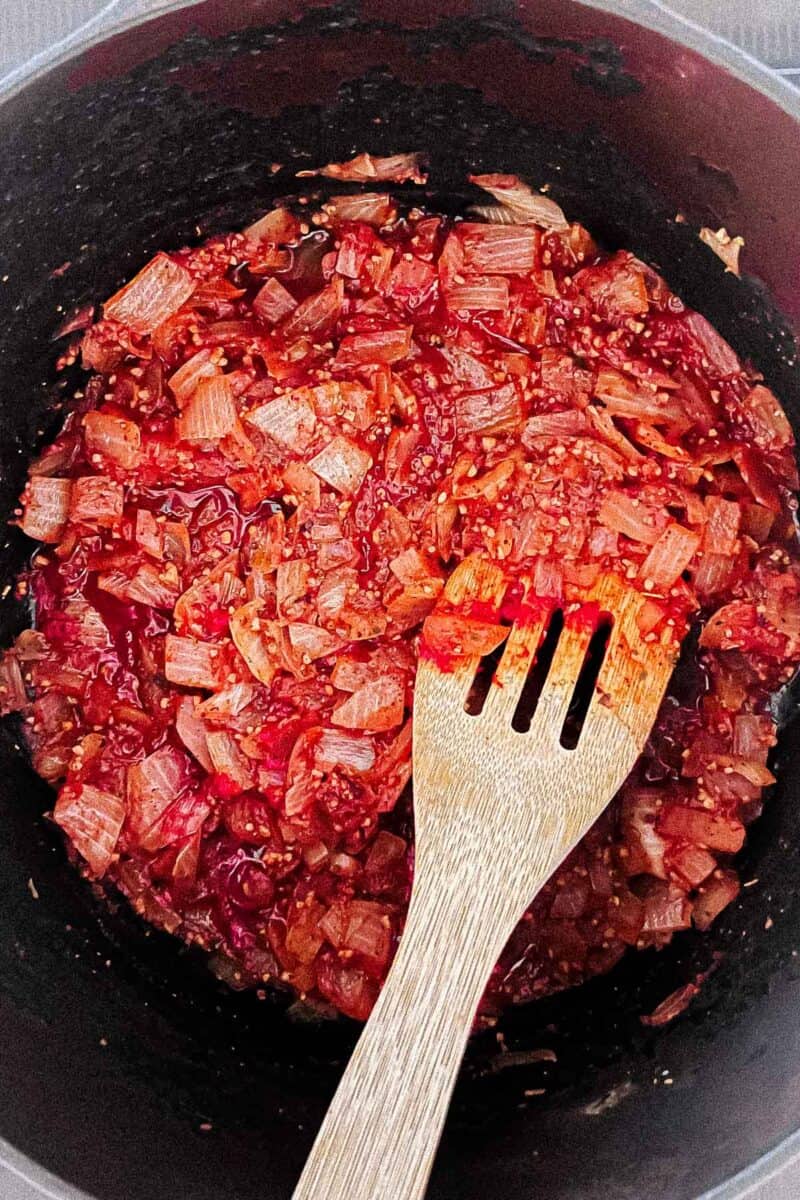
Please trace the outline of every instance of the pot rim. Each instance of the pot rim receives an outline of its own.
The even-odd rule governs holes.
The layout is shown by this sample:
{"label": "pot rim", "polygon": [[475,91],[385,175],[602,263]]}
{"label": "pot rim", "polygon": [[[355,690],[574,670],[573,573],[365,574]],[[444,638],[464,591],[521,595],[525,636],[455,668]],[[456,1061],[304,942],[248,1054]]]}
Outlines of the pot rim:
{"label": "pot rim", "polygon": [[[629,20],[701,55],[762,94],[800,123],[800,89],[743,49],[668,7],[662,0],[568,0]],[[174,0],[155,11],[123,17],[110,10],[108,5],[68,36],[0,79],[0,105],[55,69],[114,36],[196,4],[202,0]],[[800,1172],[800,1128],[726,1181],[697,1196],[695,1200],[758,1200],[757,1192],[791,1171]],[[57,1176],[0,1137],[0,1165],[21,1183],[49,1200],[97,1200],[88,1193]]]}

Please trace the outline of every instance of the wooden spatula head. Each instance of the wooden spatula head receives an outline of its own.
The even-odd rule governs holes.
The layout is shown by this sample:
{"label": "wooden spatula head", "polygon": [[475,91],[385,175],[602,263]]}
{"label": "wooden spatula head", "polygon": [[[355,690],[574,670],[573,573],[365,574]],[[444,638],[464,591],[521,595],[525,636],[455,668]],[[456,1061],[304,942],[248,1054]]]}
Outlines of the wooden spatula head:
{"label": "wooden spatula head", "polygon": [[[475,554],[459,565],[450,577],[440,604],[426,624],[415,692],[414,725],[415,818],[418,844],[425,844],[434,830],[467,828],[469,812],[479,816],[485,853],[492,854],[490,832],[499,840],[513,835],[523,860],[529,852],[538,875],[546,842],[555,867],[604,809],[633,766],[647,739],[674,666],[678,648],[673,629],[667,624],[660,633],[641,633],[640,617],[646,597],[614,575],[603,575],[580,602],[564,608],[527,588],[503,609],[510,585],[500,565]],[[570,747],[565,726],[592,640],[597,653],[597,629],[607,631],[607,643],[591,689],[576,744]],[[520,723],[520,700],[533,671],[542,670],[541,657],[555,621],[561,630],[531,719]],[[486,657],[502,648],[479,713],[468,702],[479,670],[486,672]],[[511,623],[503,624],[502,612],[512,613]]]}

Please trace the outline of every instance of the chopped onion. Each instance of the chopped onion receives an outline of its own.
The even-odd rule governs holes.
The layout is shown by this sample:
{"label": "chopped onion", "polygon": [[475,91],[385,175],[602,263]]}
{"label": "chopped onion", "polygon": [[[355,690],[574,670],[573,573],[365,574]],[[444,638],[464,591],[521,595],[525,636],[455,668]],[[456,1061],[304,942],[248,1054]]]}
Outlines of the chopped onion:
{"label": "chopped onion", "polygon": [[205,688],[213,691],[221,686],[225,666],[219,646],[189,638],[167,634],[165,644],[165,676],[171,682],[180,686]]}
{"label": "chopped onion", "polygon": [[258,599],[247,603],[237,609],[230,617],[230,628],[233,641],[253,676],[266,686],[270,685],[280,664],[280,652],[273,630],[272,623],[263,616],[263,605]]}
{"label": "chopped onion", "polygon": [[525,274],[536,268],[539,239],[538,231],[528,226],[519,225],[497,226],[482,224],[463,223],[457,227],[457,234],[463,249],[463,266],[465,271],[480,274]]}
{"label": "chopped onion", "polygon": [[402,723],[405,709],[404,687],[395,675],[378,677],[366,683],[335,708],[331,719],[335,725],[347,728],[360,729],[377,732],[394,728]]}
{"label": "chopped onion", "polygon": [[305,658],[312,661],[335,653],[342,645],[342,640],[328,631],[316,625],[302,622],[291,622],[288,626],[288,635],[292,649]]}
{"label": "chopped onion", "polygon": [[141,435],[139,427],[136,423],[117,416],[95,411],[90,411],[84,415],[84,433],[86,448],[90,455],[99,454],[111,460],[126,469],[132,469],[138,464],[141,445]]}
{"label": "chopped onion", "polygon": [[114,569],[98,573],[97,584],[100,589],[126,602],[143,604],[151,607],[172,610],[180,595],[180,580],[174,567],[157,566],[149,562],[141,562],[136,568],[132,575],[123,570]]}
{"label": "chopped onion", "polygon": [[642,1024],[651,1027],[658,1027],[667,1024],[687,1008],[691,1001],[699,992],[699,987],[693,983],[687,983],[674,991],[648,1015],[640,1018]]}
{"label": "chopped onion", "polygon": [[86,784],[67,786],[61,790],[54,809],[53,817],[88,864],[95,877],[103,877],[114,858],[116,847],[125,817],[125,805],[117,795]]}
{"label": "chopped onion", "polygon": [[341,314],[344,296],[344,280],[337,275],[328,286],[302,301],[281,327],[284,337],[289,340],[305,335],[317,335],[327,331],[335,324]]}
{"label": "chopped onion", "polygon": [[246,758],[232,733],[226,730],[212,730],[207,733],[207,746],[215,771],[233,781],[242,791],[252,787],[254,783],[253,773]]}
{"label": "chopped onion", "polygon": [[82,476],[74,481],[70,503],[69,515],[70,521],[103,527],[113,527],[121,520],[123,512],[124,495],[122,485],[105,476]]}
{"label": "chopped onion", "polygon": [[724,499],[723,497],[711,495],[705,498],[707,522],[703,537],[703,545],[714,555],[733,555],[737,548],[741,514],[741,507],[737,502]]}
{"label": "chopped onion", "polygon": [[25,709],[28,704],[28,700],[20,665],[17,655],[12,649],[0,656],[0,716]]}
{"label": "chopped onion", "polygon": [[653,546],[658,543],[668,520],[666,512],[647,505],[636,497],[611,488],[604,494],[597,517],[603,525],[635,541]]}
{"label": "chopped onion", "polygon": [[256,695],[258,690],[254,684],[239,682],[226,687],[201,703],[197,708],[197,715],[205,721],[214,724],[225,724],[238,715],[251,704]]}
{"label": "chopped onion", "polygon": [[342,367],[354,366],[364,363],[394,363],[407,357],[411,348],[411,327],[386,328],[367,333],[350,335],[342,339],[335,360],[337,366]]}
{"label": "chopped onion", "polygon": [[140,761],[129,766],[127,773],[127,800],[128,808],[127,827],[132,837],[145,849],[155,849],[158,838],[156,827],[170,806],[185,791],[192,779],[191,762],[184,753],[172,746],[166,745],[155,751]]}
{"label": "chopped onion", "polygon": [[373,463],[371,455],[345,436],[336,436],[307,464],[311,470],[321,479],[343,495],[351,496],[356,494]]}
{"label": "chopped onion", "polygon": [[691,335],[703,352],[710,366],[722,376],[733,375],[740,371],[740,364],[737,356],[729,345],[705,318],[699,313],[691,311],[684,318],[684,322]]}
{"label": "chopped onion", "polygon": [[320,175],[344,181],[361,182],[379,181],[400,183],[409,181],[419,184],[427,182],[427,176],[422,170],[421,155],[417,153],[407,153],[384,157],[374,157],[368,153],[362,153],[345,162],[330,163],[319,169],[297,172],[301,176]]}
{"label": "chopped onion", "polygon": [[202,379],[186,404],[177,422],[179,435],[182,439],[196,441],[216,441],[233,432],[239,421],[229,379],[224,375]]}
{"label": "chopped onion", "polygon": [[739,880],[734,871],[720,869],[714,873],[713,877],[701,887],[699,894],[694,904],[693,918],[695,926],[702,931],[707,930],[720,913],[738,896],[740,889]]}
{"label": "chopped onion", "polygon": [[73,485],[71,480],[38,476],[34,476],[29,479],[22,501],[24,512],[20,522],[21,527],[26,534],[33,539],[49,543],[59,542],[68,518]]}
{"label": "chopped onion", "polygon": [[661,811],[659,822],[659,831],[667,837],[682,838],[721,852],[734,853],[739,851],[743,845],[745,833],[744,827],[740,821],[720,815],[710,810],[670,804],[666,804]]}
{"label": "chopped onion", "polygon": [[295,241],[300,232],[300,223],[286,208],[276,207],[268,212],[244,230],[245,237],[252,242],[270,242],[276,244],[282,244]]}
{"label": "chopped onion", "polygon": [[423,629],[423,651],[436,657],[454,656],[481,657],[491,653],[506,639],[508,632],[506,627],[476,618],[441,612],[435,612],[426,619]]}
{"label": "chopped onion", "polygon": [[286,394],[246,414],[246,420],[271,437],[278,443],[291,449],[304,450],[314,435],[316,424],[316,414],[312,405],[305,396],[306,389],[299,389],[294,393]]}
{"label": "chopped onion", "polygon": [[445,291],[445,297],[448,305],[452,310],[461,311],[479,310],[488,311],[506,311],[509,306],[508,280],[501,276],[472,276],[460,284],[453,283]]}
{"label": "chopped onion", "polygon": [[673,522],[666,527],[646,557],[640,571],[640,577],[649,589],[650,584],[657,588],[663,589],[671,587],[679,578],[694,557],[700,542],[700,535]]}
{"label": "chopped onion", "polygon": [[755,386],[741,402],[741,406],[747,416],[756,444],[766,449],[773,449],[794,445],[794,436],[792,428],[780,403],[773,393],[766,387],[760,384]]}
{"label": "chopped onion", "polygon": [[213,768],[207,744],[206,736],[207,732],[205,724],[198,715],[194,697],[185,695],[180,698],[177,706],[175,724],[178,735],[185,746],[205,771],[211,772]]}
{"label": "chopped onion", "polygon": [[397,211],[389,195],[382,193],[363,193],[351,195],[339,195],[330,197],[326,205],[335,221],[361,221],[377,227],[387,224],[395,218]]}
{"label": "chopped onion", "polygon": [[548,230],[567,230],[569,226],[562,209],[550,198],[533,190],[515,175],[490,174],[468,176],[471,182],[491,194],[501,204],[501,210],[509,214],[510,219],[522,224],[530,222]]}
{"label": "chopped onion", "polygon": [[314,756],[316,765],[322,770],[329,771],[339,768],[350,770],[360,774],[369,771],[374,767],[376,760],[375,746],[371,738],[356,734],[347,733],[342,730],[325,728],[320,731],[320,735],[315,747]]}
{"label": "chopped onion", "polygon": [[206,348],[198,351],[170,376],[168,382],[179,408],[184,408],[197,389],[202,380],[211,378],[221,374],[221,370],[212,359],[212,351]]}
{"label": "chopped onion", "polygon": [[138,334],[147,335],[177,312],[189,299],[195,289],[196,284],[189,272],[164,253],[159,253],[127,284],[104,305],[105,318],[112,318]]}
{"label": "chopped onion", "polygon": [[456,399],[456,423],[460,435],[471,433],[494,434],[514,431],[521,426],[523,418],[522,405],[516,387],[511,382],[485,392],[462,392]]}
{"label": "chopped onion", "polygon": [[260,319],[270,324],[277,324],[297,308],[297,302],[290,293],[280,282],[277,278],[271,277],[263,286],[253,300],[253,310]]}

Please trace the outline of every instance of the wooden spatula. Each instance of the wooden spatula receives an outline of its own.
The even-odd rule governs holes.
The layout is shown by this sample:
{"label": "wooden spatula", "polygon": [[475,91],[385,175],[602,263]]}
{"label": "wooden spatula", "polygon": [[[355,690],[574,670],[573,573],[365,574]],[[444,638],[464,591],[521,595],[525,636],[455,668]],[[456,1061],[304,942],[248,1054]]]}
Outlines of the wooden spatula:
{"label": "wooden spatula", "polygon": [[[518,731],[518,702],[553,618],[552,608],[534,599],[519,606],[479,716],[465,710],[482,659],[469,651],[481,644],[506,590],[506,578],[498,565],[472,555],[451,574],[442,601],[446,617],[461,614],[464,633],[445,666],[423,656],[418,667],[414,707],[414,797],[416,853],[413,892],[405,930],[387,981],[331,1104],[294,1195],[294,1200],[415,1200],[423,1196],[465,1046],[485,985],[509,935],[537,892],[606,807],[643,749],[678,653],[673,632],[642,637],[638,622],[643,596],[614,576],[603,576],[581,605],[562,613],[563,627],[527,733]],[[597,624],[611,629],[575,749],[562,746],[565,723]]]}

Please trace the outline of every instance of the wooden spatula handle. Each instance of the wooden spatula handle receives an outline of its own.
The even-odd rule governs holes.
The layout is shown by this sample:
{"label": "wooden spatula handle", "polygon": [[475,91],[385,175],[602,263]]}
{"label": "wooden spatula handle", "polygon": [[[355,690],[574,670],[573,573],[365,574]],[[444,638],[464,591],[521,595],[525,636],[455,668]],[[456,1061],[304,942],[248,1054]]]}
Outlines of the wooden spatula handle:
{"label": "wooden spatula handle", "polygon": [[341,1081],[294,1194],[294,1200],[419,1200],[424,1194],[452,1092],[476,1010],[488,978],[506,940],[520,914],[517,901],[509,913],[498,913],[498,893],[473,888],[467,863],[451,876],[449,889],[441,877],[427,886],[418,876],[403,938],[384,988]]}

